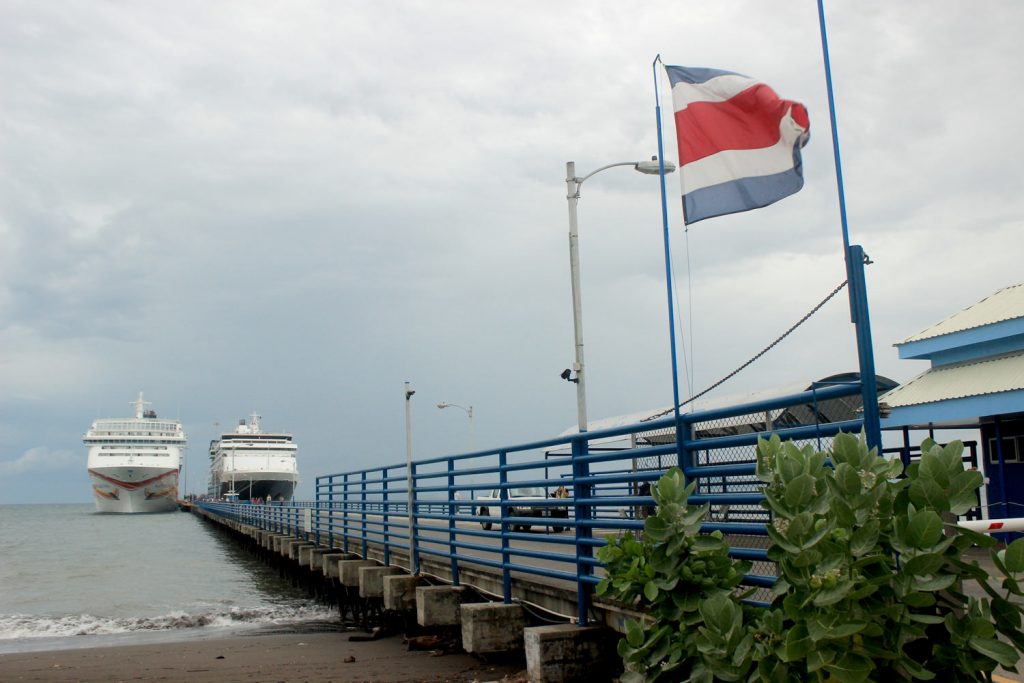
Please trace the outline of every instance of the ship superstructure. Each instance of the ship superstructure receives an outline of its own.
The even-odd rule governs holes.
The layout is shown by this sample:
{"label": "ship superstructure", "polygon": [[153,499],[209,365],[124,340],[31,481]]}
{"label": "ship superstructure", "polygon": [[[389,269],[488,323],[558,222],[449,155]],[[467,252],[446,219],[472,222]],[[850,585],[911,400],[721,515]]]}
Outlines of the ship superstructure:
{"label": "ship superstructure", "polygon": [[242,500],[277,501],[290,500],[299,481],[296,457],[298,449],[291,434],[282,432],[263,432],[260,422],[260,416],[254,413],[247,420],[241,420],[233,432],[223,434],[210,444],[210,479],[208,492],[211,497]]}
{"label": "ship superstructure", "polygon": [[96,419],[82,439],[88,447],[87,465],[97,511],[116,513],[140,513],[174,511],[177,506],[179,476],[187,439],[180,420],[159,418],[156,412],[147,408],[141,391],[135,401],[135,417]]}

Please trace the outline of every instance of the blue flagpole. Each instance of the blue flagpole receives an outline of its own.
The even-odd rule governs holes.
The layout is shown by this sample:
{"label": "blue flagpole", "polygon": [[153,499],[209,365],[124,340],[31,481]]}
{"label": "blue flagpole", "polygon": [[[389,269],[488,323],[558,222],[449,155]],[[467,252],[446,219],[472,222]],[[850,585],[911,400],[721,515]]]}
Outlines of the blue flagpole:
{"label": "blue flagpole", "polygon": [[682,437],[680,433],[680,402],[678,381],[675,325],[672,280],[670,238],[667,207],[666,180],[664,160],[662,122],[658,84],[657,64],[661,61],[659,53],[652,64],[656,104],[657,139],[663,226],[664,258],[665,262],[671,361],[671,371],[674,402],[675,429],[678,464],[681,468],[690,463],[684,462],[682,445]]}
{"label": "blue flagpole", "polygon": [[823,0],[817,1],[830,116],[840,215],[851,312],[851,321],[855,324],[864,419],[864,432],[869,448],[878,448],[881,452],[882,446],[876,375],[874,363],[864,268],[867,258],[861,246],[851,247],[850,243],[837,126],[837,121],[824,13]]}
{"label": "blue flagpole", "polygon": [[[851,272],[848,253],[850,245],[844,188],[839,146],[834,96],[824,13],[823,0],[818,0],[820,30],[827,90],[836,174],[844,253],[847,263],[847,277],[850,278]],[[851,300],[851,312],[853,305]]]}

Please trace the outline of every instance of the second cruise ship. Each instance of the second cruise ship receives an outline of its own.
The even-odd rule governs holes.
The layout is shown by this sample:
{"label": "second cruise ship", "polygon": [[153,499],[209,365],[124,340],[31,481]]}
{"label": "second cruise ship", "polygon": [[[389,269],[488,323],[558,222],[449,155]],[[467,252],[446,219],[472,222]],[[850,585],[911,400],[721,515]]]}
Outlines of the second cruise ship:
{"label": "second cruise ship", "polygon": [[208,492],[211,497],[233,500],[285,501],[291,499],[299,479],[296,459],[297,447],[291,434],[280,432],[263,432],[260,423],[260,416],[254,413],[247,420],[241,420],[233,432],[225,433],[210,443],[210,479]]}

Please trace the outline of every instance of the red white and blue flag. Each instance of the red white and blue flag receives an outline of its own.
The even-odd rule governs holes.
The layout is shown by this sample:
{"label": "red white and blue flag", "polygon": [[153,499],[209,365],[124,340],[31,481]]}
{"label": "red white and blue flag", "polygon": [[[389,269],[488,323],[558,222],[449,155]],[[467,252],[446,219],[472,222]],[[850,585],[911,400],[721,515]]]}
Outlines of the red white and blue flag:
{"label": "red white and blue flag", "polygon": [[803,185],[801,149],[809,139],[809,121],[806,108],[801,104],[779,98],[769,86],[743,75],[715,69],[666,66],[671,85],[674,105],[685,222],[689,224],[708,218],[764,207],[800,190]]}

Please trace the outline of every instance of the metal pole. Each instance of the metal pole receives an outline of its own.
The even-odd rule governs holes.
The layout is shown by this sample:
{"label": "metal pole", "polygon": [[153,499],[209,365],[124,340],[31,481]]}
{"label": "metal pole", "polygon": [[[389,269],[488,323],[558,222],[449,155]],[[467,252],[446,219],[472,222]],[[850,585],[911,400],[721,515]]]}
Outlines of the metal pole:
{"label": "metal pole", "polygon": [[863,272],[863,251],[859,246],[850,244],[838,135],[836,111],[828,46],[823,1],[818,0],[819,21],[829,108],[844,254],[847,275],[851,321],[855,323],[866,437],[869,446],[882,450],[878,408],[877,403],[878,398],[867,304],[866,283]]}
{"label": "metal pole", "polygon": [[854,297],[855,327],[859,364],[865,439],[869,448],[877,448],[880,454],[883,448],[880,424],[880,412],[878,404],[877,379],[875,371],[864,267],[867,260],[861,245],[851,245],[847,259],[851,274],[850,285],[851,293]]}
{"label": "metal pole", "polygon": [[[668,220],[662,124],[656,63],[661,60],[659,54],[652,66],[654,74],[658,152],[660,168],[660,184],[663,226],[663,239],[668,315],[668,323],[670,334],[670,353],[674,416],[677,457],[677,465],[682,468],[690,464],[684,456],[680,435],[681,427],[679,406],[680,400],[678,380],[674,304],[672,281],[670,235]],[[679,160],[681,174],[682,160]]]}
{"label": "metal pole", "polygon": [[416,573],[415,546],[414,484],[412,450],[411,409],[411,398],[415,393],[409,382],[404,382],[405,410],[406,449],[407,481],[407,512],[408,528],[410,572]]}
{"label": "metal pole", "polygon": [[476,450],[476,436],[474,415],[473,406],[471,405],[468,410],[468,415],[470,423],[470,451],[473,452]]}
{"label": "metal pole", "polygon": [[577,211],[580,183],[576,176],[574,162],[570,161],[566,165],[566,176],[569,224],[569,241],[574,333],[575,353],[574,367],[577,393],[578,415],[578,428],[581,433],[587,431],[587,418],[582,321],[582,306],[581,301]]}

